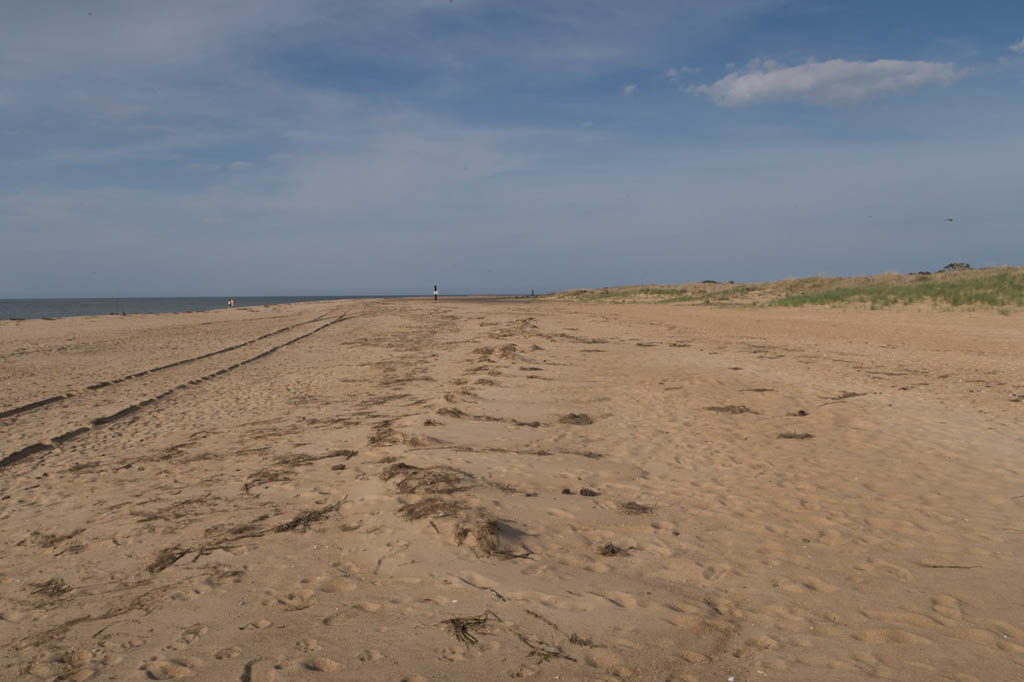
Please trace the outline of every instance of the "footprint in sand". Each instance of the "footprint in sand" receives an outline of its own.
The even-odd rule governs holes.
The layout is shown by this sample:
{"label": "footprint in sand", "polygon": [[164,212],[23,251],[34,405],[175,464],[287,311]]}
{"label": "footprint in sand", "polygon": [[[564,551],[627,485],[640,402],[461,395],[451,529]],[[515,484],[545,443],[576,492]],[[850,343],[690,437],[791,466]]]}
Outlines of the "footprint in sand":
{"label": "footprint in sand", "polygon": [[712,581],[716,581],[720,579],[728,573],[730,569],[729,564],[720,563],[707,566],[702,572],[703,577],[707,580]]}
{"label": "footprint in sand", "polygon": [[307,609],[316,604],[313,590],[303,589],[288,593],[287,595],[278,598],[278,603],[284,606],[287,611],[295,611]]}
{"label": "footprint in sand", "polygon": [[318,672],[337,672],[342,668],[342,664],[328,657],[317,657],[306,663],[306,667],[310,670]]}
{"label": "footprint in sand", "polygon": [[313,639],[305,639],[297,642],[295,647],[299,650],[305,653],[313,653],[321,648],[317,640]]}
{"label": "footprint in sand", "polygon": [[372,649],[362,650],[358,656],[359,660],[365,663],[375,663],[384,659],[383,653]]}
{"label": "footprint in sand", "polygon": [[172,661],[159,660],[151,662],[144,667],[150,679],[159,680],[167,680],[180,679],[190,677],[194,674],[190,667],[178,661]]}
{"label": "footprint in sand", "polygon": [[874,645],[890,643],[903,644],[926,645],[931,643],[931,640],[909,632],[904,630],[886,630],[870,629],[861,631],[855,634],[854,638],[867,644]]}
{"label": "footprint in sand", "polygon": [[245,667],[245,671],[241,679],[248,680],[248,682],[275,682],[279,679],[273,662],[266,660],[259,659],[249,662]]}
{"label": "footprint in sand", "polygon": [[944,625],[953,625],[962,621],[962,613],[960,607],[960,602],[955,597],[948,595],[939,595],[932,598],[932,610],[937,614],[935,618]]}
{"label": "footprint in sand", "polygon": [[198,623],[187,628],[182,632],[180,637],[181,641],[187,644],[190,644],[200,637],[208,632],[208,627]]}

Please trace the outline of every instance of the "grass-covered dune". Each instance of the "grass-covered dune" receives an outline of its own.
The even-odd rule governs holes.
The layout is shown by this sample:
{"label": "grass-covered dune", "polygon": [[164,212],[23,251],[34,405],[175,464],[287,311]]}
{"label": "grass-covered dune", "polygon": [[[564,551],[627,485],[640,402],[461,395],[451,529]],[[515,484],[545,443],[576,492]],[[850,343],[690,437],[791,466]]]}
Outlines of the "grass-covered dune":
{"label": "grass-covered dune", "polygon": [[1007,314],[1013,309],[1024,307],[1024,267],[997,267],[974,270],[960,264],[935,273],[898,274],[894,273],[855,277],[813,277],[757,283],[726,283],[711,281],[674,285],[652,285],[573,290],[550,295],[556,299],[626,303],[630,302],[790,306],[819,305],[860,305],[875,308],[886,308],[899,305],[923,304],[941,307],[976,307],[993,308]]}

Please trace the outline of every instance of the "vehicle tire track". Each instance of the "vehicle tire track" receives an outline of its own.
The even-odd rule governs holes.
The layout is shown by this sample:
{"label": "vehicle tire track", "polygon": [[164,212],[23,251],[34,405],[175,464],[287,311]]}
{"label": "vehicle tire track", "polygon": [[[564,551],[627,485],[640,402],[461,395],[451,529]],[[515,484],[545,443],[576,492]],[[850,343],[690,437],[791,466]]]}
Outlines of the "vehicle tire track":
{"label": "vehicle tire track", "polygon": [[[0,469],[4,469],[35,454],[51,450],[98,427],[116,422],[137,412],[143,408],[161,401],[182,390],[216,378],[270,355],[281,349],[307,338],[333,325],[354,317],[344,314],[312,330],[266,350],[260,353],[207,374],[177,385],[157,395],[135,403],[114,413],[92,419],[90,425],[77,428],[63,433],[46,440],[29,445],[5,456],[0,461]],[[208,357],[217,353],[212,353],[201,357]],[[260,337],[266,338],[274,333]],[[243,347],[249,342],[237,346]],[[325,317],[321,316],[311,322]],[[304,324],[300,323],[290,328]]]}
{"label": "vehicle tire track", "polygon": [[276,335],[289,331],[298,327],[316,322],[326,317],[328,312],[313,319],[293,324],[238,344],[230,346],[200,355],[141,371],[117,378],[92,384],[80,390],[46,398],[0,412],[0,419],[16,416],[42,407],[80,395],[87,391],[92,391],[183,365],[192,363],[218,355],[240,349]]}

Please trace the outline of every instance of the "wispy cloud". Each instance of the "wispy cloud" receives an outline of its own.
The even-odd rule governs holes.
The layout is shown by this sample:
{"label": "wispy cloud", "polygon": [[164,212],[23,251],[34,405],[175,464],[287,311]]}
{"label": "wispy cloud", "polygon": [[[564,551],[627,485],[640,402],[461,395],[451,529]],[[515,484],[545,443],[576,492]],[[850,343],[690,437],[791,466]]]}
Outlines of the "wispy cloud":
{"label": "wispy cloud", "polygon": [[1024,53],[1024,37],[1022,37],[1020,41],[1009,46],[1009,50],[1016,53]]}
{"label": "wispy cloud", "polygon": [[636,91],[638,86],[635,84],[628,84],[623,87],[622,91],[624,95],[629,96],[633,95]]}
{"label": "wispy cloud", "polygon": [[735,71],[713,83],[689,87],[688,92],[706,95],[720,107],[737,107],[777,100],[804,100],[819,103],[854,103],[878,96],[908,91],[933,83],[948,85],[964,75],[965,71],[958,69],[952,63],[894,60],[856,61],[833,59],[826,61],[812,61],[801,65],[788,67],[780,65],[772,60],[754,60],[742,71]]}
{"label": "wispy cloud", "polygon": [[700,67],[681,66],[677,67],[670,67],[665,70],[664,74],[667,79],[674,81],[686,75],[695,74],[701,71]]}

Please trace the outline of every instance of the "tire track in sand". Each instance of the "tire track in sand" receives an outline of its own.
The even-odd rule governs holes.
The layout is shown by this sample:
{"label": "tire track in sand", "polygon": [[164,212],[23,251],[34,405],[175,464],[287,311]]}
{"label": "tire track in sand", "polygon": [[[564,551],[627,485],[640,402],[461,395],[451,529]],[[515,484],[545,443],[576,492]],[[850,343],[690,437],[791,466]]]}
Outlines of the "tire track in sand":
{"label": "tire track in sand", "polygon": [[[250,357],[207,374],[177,385],[157,395],[132,404],[112,414],[94,418],[89,425],[76,428],[53,437],[27,446],[9,454],[0,459],[0,470],[9,467],[35,454],[51,450],[62,444],[94,429],[123,419],[137,412],[143,408],[161,401],[178,392],[187,388],[213,379],[268,356],[281,349],[311,336],[333,325],[353,317],[344,314],[312,330]],[[226,351],[222,350],[199,357],[207,357]],[[279,330],[259,338],[263,339],[284,330]],[[293,324],[291,328],[296,327],[306,323]],[[247,342],[236,347],[242,347],[253,342]],[[166,367],[185,364],[181,362]],[[322,316],[309,322],[324,318]]]}
{"label": "tire track in sand", "polygon": [[97,382],[77,391],[72,391],[61,395],[53,396],[19,406],[0,412],[0,419],[12,417],[58,402],[81,395],[87,391],[94,391],[109,386],[114,385],[169,369],[240,349],[268,338],[323,319],[328,314],[323,314],[315,318],[287,326],[241,343],[175,362],[137,372],[114,379]]}

